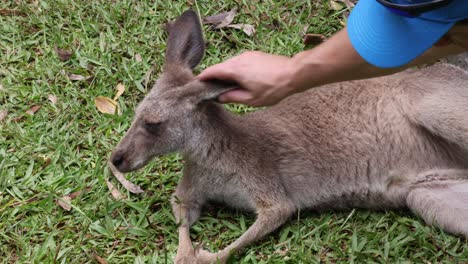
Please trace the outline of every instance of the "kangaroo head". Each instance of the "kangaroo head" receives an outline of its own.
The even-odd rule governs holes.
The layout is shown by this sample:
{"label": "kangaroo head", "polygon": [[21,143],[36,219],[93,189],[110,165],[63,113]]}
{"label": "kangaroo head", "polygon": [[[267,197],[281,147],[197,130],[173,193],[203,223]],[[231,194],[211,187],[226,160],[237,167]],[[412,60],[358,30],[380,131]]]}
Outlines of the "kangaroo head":
{"label": "kangaroo head", "polygon": [[187,139],[191,136],[190,132],[197,118],[197,113],[204,103],[216,97],[229,89],[229,85],[218,82],[201,82],[195,79],[192,70],[201,60],[204,54],[204,43],[201,26],[198,17],[194,11],[190,10],[185,12],[172,23],[168,27],[169,32],[163,72],[151,90],[137,107],[132,125],[111,156],[111,161],[118,170],[124,172],[132,171],[140,168],[147,164],[153,157],[177,151],[182,149]]}

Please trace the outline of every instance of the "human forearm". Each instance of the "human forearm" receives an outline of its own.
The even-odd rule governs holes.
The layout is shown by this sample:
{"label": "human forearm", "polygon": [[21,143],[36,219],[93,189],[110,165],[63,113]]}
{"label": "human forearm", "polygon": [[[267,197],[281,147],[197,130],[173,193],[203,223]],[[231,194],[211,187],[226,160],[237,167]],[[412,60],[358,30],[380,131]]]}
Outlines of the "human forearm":
{"label": "human forearm", "polygon": [[463,48],[450,40],[446,43],[435,46],[412,62],[404,66],[393,68],[380,68],[367,63],[354,49],[348,37],[346,29],[343,29],[321,45],[313,49],[298,53],[288,62],[292,88],[296,92],[300,92],[310,88],[329,83],[351,80],[368,78],[392,74],[409,67],[432,62],[449,55],[463,52]]}
{"label": "human forearm", "polygon": [[263,106],[275,104],[289,95],[328,83],[374,77],[391,74],[412,66],[435,61],[440,58],[463,51],[462,45],[466,45],[466,31],[462,30],[457,34],[449,35],[449,40],[445,43],[440,43],[412,62],[399,68],[378,68],[368,63],[354,50],[345,28],[328,40],[314,49],[299,53],[292,57],[273,55],[260,52],[246,52],[222,63],[207,68],[197,77],[202,80],[218,79],[237,83],[239,88],[221,95],[218,99],[222,102],[234,102],[247,104],[255,106]]}

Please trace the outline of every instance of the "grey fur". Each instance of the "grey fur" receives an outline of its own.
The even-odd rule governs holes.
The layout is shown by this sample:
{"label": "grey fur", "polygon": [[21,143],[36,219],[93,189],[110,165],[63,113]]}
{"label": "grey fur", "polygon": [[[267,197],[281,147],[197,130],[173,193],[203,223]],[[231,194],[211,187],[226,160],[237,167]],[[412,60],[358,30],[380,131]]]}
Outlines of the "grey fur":
{"label": "grey fur", "polygon": [[[204,263],[225,262],[229,254],[268,234],[284,223],[297,209],[337,209],[354,207],[378,209],[409,208],[420,216],[429,224],[436,224],[449,232],[468,237],[468,94],[468,73],[450,65],[439,64],[420,70],[410,70],[387,77],[331,84],[291,96],[273,107],[240,116],[228,112],[221,105],[208,100],[231,88],[227,84],[206,83],[195,80],[190,68],[195,58],[202,59],[201,43],[193,43],[189,46],[171,43],[171,39],[189,39],[200,41],[201,29],[193,11],[188,11],[171,25],[167,54],[171,54],[157,83],[137,108],[133,124],[112,155],[111,160],[120,171],[126,172],[139,169],[154,157],[180,150],[186,162],[183,176],[174,194],[172,205],[179,226],[179,248],[175,263]],[[218,201],[233,207],[252,211],[257,214],[257,221],[235,242],[216,254],[201,250],[194,250],[190,241],[189,226],[198,219],[202,205],[210,201]],[[195,26],[186,31],[190,18]]]}

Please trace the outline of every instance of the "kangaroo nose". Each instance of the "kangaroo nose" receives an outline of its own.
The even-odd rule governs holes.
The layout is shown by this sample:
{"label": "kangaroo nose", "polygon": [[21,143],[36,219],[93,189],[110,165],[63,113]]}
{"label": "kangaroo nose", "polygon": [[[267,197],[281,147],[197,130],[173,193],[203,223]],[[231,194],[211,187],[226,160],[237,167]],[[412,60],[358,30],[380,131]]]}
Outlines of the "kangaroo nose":
{"label": "kangaroo nose", "polygon": [[124,156],[123,152],[118,151],[118,152],[115,153],[112,158],[112,162],[114,166],[118,168],[123,162],[124,160]]}

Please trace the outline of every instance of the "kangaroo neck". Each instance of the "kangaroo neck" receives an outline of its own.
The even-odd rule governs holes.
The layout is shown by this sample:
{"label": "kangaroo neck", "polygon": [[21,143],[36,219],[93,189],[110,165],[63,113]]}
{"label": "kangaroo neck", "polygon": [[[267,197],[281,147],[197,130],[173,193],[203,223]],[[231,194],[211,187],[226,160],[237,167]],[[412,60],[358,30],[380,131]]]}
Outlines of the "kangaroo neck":
{"label": "kangaroo neck", "polygon": [[187,146],[183,154],[185,158],[197,163],[203,163],[210,167],[220,167],[216,165],[225,166],[234,161],[238,161],[244,159],[241,155],[247,147],[246,144],[254,144],[254,136],[253,131],[249,129],[248,120],[240,116],[235,115],[227,110],[221,105],[213,103],[206,103],[200,111],[198,118],[194,123],[190,135],[187,135]]}

